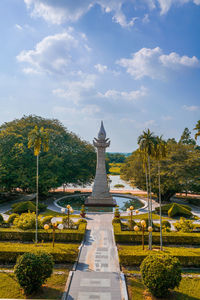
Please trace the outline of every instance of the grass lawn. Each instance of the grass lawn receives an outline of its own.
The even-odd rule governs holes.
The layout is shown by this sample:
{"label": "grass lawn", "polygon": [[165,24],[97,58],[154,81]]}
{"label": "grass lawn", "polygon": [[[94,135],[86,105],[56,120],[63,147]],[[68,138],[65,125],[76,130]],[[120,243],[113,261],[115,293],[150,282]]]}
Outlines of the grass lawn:
{"label": "grass lawn", "polygon": [[[42,217],[48,216],[59,217],[63,217],[68,215],[65,213],[58,212],[48,209],[44,210],[46,211],[40,213],[39,216]],[[70,214],[70,217],[75,218],[80,218],[80,215]]]}
{"label": "grass lawn", "polygon": [[[66,268],[60,269],[55,269],[53,274],[36,294],[32,295],[27,298],[36,299],[61,299],[69,272],[71,268],[71,265],[67,265]],[[0,298],[5,298],[26,299],[26,297],[23,293],[23,291],[20,287],[15,277],[14,273],[0,273]],[[60,274],[56,274],[55,272],[59,272],[57,271],[61,271]]]}
{"label": "grass lawn", "polygon": [[[140,220],[144,219],[148,219],[148,213],[144,213],[144,214],[133,215],[133,219],[140,219]],[[154,213],[152,213],[152,219],[155,220],[160,220],[160,216],[158,214]],[[172,218],[168,217],[163,217],[162,215],[162,220],[173,220]],[[130,216],[121,216],[122,219],[130,219]]]}
{"label": "grass lawn", "polygon": [[[177,288],[172,292],[171,292],[167,298],[161,298],[164,300],[194,300],[200,299],[200,278],[182,278],[179,288]],[[127,277],[127,282],[129,295],[129,299],[135,299],[139,300],[146,299],[144,300],[158,299],[154,297],[153,297],[146,291],[141,279],[142,278],[134,277]]]}

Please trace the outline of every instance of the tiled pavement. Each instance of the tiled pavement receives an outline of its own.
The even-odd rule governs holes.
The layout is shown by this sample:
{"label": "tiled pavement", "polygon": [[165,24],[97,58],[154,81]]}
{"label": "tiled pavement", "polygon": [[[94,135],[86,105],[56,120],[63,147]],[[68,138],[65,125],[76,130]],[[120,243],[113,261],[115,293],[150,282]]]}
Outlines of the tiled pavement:
{"label": "tiled pavement", "polygon": [[108,214],[89,214],[88,228],[84,245],[81,252],[76,270],[73,275],[68,295],[66,300],[90,300],[94,299],[103,300],[119,300],[123,299],[121,295],[121,285],[120,272],[117,249],[116,248],[112,228],[112,215]]}

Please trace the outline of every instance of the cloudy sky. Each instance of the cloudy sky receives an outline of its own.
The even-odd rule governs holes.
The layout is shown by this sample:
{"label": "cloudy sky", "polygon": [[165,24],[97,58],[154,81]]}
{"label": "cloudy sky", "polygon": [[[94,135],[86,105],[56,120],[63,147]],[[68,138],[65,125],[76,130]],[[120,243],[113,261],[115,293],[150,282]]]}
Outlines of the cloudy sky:
{"label": "cloudy sky", "polygon": [[111,146],[108,151],[119,152],[130,152],[137,148],[137,138],[144,130],[148,128],[158,135],[163,134],[164,138],[174,137],[178,139],[186,126],[194,133],[193,129],[200,118],[200,0],[0,0],[1,45],[0,58],[0,124],[30,114],[59,119],[69,130],[74,132],[87,141],[92,142],[93,137],[97,135],[100,125],[100,121],[103,120],[107,134],[111,139]]}

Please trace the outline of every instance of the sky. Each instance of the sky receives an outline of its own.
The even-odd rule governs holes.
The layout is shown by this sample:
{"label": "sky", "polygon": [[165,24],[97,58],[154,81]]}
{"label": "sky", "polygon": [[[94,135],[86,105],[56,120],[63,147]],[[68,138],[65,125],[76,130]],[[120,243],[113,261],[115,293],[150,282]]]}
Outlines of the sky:
{"label": "sky", "polygon": [[83,139],[92,143],[93,138],[97,136],[102,119],[108,136],[111,140],[110,152],[131,152],[137,148],[137,137],[145,130],[149,128],[155,135],[163,135],[164,139],[172,138],[179,139],[185,127],[189,127],[193,137],[195,133],[193,129],[200,118],[200,0],[0,0],[0,26],[1,30],[0,65],[0,124],[30,114],[60,120],[68,130],[73,132]]}

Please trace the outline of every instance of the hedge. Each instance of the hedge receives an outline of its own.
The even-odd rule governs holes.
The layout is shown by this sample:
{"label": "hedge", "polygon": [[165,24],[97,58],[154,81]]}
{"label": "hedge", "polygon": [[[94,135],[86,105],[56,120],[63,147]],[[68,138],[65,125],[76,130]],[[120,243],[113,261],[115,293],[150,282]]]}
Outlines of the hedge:
{"label": "hedge", "polygon": [[0,243],[0,263],[4,264],[15,263],[19,255],[21,255],[25,253],[34,251],[38,251],[40,250],[51,254],[53,257],[55,263],[72,263],[76,261],[78,254],[78,250],[79,244],[55,244],[54,248],[52,247],[52,243],[33,244],[13,243],[9,242],[11,243],[5,242],[7,243]]}
{"label": "hedge", "polygon": [[[14,228],[0,228],[0,241],[23,241],[31,242],[35,241],[35,230],[27,230],[25,231]],[[78,242],[80,243],[84,238],[85,233],[87,224],[85,223],[79,223],[79,225],[78,229],[65,229],[61,231],[58,228],[55,233],[55,241],[58,242]],[[40,229],[39,231],[38,229],[38,241],[42,241],[47,242],[52,241],[52,229],[47,230],[45,231],[44,229]]]}
{"label": "hedge", "polygon": [[166,247],[163,252],[158,250],[156,251],[142,250],[142,246],[120,246],[118,250],[119,257],[120,263],[121,265],[132,266],[139,266],[145,257],[150,254],[155,255],[160,253],[164,253],[169,254],[178,258],[180,262],[182,267],[200,267],[200,249],[198,248],[192,248]]}
{"label": "hedge", "polygon": [[[163,244],[166,245],[200,245],[200,233],[192,233],[172,232],[165,232],[167,233],[163,233]],[[131,231],[121,231],[121,225],[118,223],[114,223],[113,226],[114,230],[114,234],[116,243],[124,243],[141,244],[142,236],[142,235],[141,231],[136,233],[137,232]],[[158,245],[159,243],[160,245],[160,233],[158,232],[153,232],[153,243]],[[148,234],[146,231],[144,235],[144,240],[147,245],[148,242]]]}

